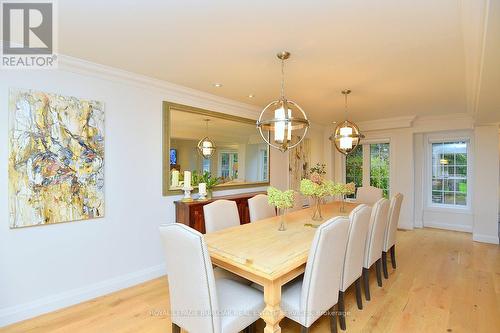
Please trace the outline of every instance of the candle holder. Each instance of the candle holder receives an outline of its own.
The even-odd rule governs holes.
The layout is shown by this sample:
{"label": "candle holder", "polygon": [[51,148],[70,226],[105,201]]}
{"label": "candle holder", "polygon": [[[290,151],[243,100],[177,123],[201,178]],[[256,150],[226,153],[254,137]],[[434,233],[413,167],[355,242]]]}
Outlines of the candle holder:
{"label": "candle holder", "polygon": [[203,201],[207,200],[207,196],[206,198],[207,193],[205,193],[199,192],[199,196],[198,199],[199,201]]}
{"label": "candle holder", "polygon": [[183,187],[182,189],[184,192],[184,198],[181,200],[185,202],[192,201],[194,200],[191,197],[191,192],[193,189],[193,187]]}

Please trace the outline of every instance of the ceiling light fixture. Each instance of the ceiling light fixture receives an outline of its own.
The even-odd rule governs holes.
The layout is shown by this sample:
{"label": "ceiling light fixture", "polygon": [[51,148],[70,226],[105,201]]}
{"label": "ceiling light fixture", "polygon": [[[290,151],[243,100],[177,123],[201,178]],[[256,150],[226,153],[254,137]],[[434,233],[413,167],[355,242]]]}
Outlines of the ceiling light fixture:
{"label": "ceiling light fixture", "polygon": [[344,95],[345,101],[345,121],[337,125],[334,132],[335,133],[330,136],[330,140],[334,142],[336,148],[341,154],[347,155],[354,151],[359,144],[361,139],[365,137],[360,132],[358,126],[354,123],[348,120],[347,115],[347,98],[351,91],[352,90],[346,89],[340,92]]}
{"label": "ceiling light fixture", "polygon": [[[284,51],[277,54],[277,58],[281,60],[281,95],[279,99],[268,104],[262,111],[257,122],[257,127],[264,141],[272,147],[284,152],[297,146],[304,138],[310,124],[305,113],[299,105],[291,100],[287,100],[284,93],[284,61],[290,57],[290,52]],[[294,130],[294,135],[291,134]]]}
{"label": "ceiling light fixture", "polygon": [[208,137],[208,124],[210,120],[211,119],[203,119],[206,123],[206,128],[207,136],[200,140],[198,143],[197,147],[198,151],[203,158],[207,159],[211,158],[214,153],[216,149],[215,143]]}

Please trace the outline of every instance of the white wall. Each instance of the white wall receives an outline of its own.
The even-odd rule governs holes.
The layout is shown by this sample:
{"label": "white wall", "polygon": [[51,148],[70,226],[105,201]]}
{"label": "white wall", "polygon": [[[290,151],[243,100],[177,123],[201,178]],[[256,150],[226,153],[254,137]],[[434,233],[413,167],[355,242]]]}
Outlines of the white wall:
{"label": "white wall", "polygon": [[474,218],[473,239],[478,241],[494,243],[498,243],[498,212],[499,190],[496,185],[499,181],[498,175],[499,165],[498,148],[499,142],[498,129],[498,125],[493,125],[489,126],[478,126],[475,130],[475,145],[476,149],[475,164],[475,187],[474,208],[475,214]]}
{"label": "white wall", "polygon": [[[160,224],[174,222],[174,201],[180,197],[162,197],[162,102],[165,100],[240,116],[257,118],[259,108],[232,101],[168,83],[66,57],[61,57],[60,69],[34,71],[0,70],[0,145],[0,230],[0,326],[82,301],[165,274],[163,255],[157,229]],[[12,230],[8,228],[7,170],[7,147],[8,91],[11,87],[37,90],[103,101],[105,106],[105,180],[106,216],[102,219]],[[271,184],[280,188],[287,187],[287,155],[271,149]],[[245,191],[265,190],[264,187],[215,193],[219,195]],[[322,151],[322,131],[318,142],[313,142],[314,151]]]}

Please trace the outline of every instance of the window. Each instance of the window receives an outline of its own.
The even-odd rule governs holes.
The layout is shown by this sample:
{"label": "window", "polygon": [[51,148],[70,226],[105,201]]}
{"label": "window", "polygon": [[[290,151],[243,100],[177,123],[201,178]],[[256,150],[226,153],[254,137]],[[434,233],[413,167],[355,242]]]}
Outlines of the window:
{"label": "window", "polygon": [[[354,182],[356,188],[362,186],[363,174],[363,151],[362,146],[358,146],[352,153],[346,156],[346,183]],[[353,194],[348,196],[348,198],[355,198],[355,194]]]}
{"label": "window", "polygon": [[457,206],[467,206],[467,195],[468,191],[467,187],[468,163],[468,143],[465,141],[456,141],[454,142],[444,142],[432,143],[432,181],[431,196],[432,204],[436,205]]}
{"label": "window", "polygon": [[383,190],[383,194],[386,199],[389,195],[389,143],[380,143],[378,144],[370,144],[370,185],[379,188]]}
{"label": "window", "polygon": [[258,179],[262,181],[269,179],[268,178],[268,150],[266,149],[261,149],[259,152],[259,157],[260,155],[259,162],[259,166],[260,170],[259,171],[259,175],[262,175],[262,179]]}
{"label": "window", "polygon": [[219,176],[225,179],[238,179],[238,152],[221,152],[219,156]]}
{"label": "window", "polygon": [[202,171],[205,172],[210,172],[211,162],[210,164],[211,160],[207,158],[203,158],[202,165]]}
{"label": "window", "polygon": [[[354,182],[357,188],[361,186],[368,186],[370,185],[382,189],[384,197],[388,198],[390,190],[390,145],[387,141],[382,143],[366,144],[359,146],[350,154],[345,157],[345,183]],[[348,196],[350,198],[355,198],[355,194]]]}

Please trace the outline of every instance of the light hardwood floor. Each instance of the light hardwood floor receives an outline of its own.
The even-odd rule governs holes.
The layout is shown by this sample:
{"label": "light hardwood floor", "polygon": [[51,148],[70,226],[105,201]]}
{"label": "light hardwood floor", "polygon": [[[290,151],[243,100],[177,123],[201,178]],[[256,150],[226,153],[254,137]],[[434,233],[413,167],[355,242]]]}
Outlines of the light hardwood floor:
{"label": "light hardwood floor", "polygon": [[[376,283],[375,272],[371,272],[372,301],[366,302],[363,298],[364,310],[357,310],[353,289],[346,294],[347,332],[498,332],[500,328],[500,246],[472,242],[470,234],[432,229],[420,229],[413,231],[399,231],[396,251],[397,269],[393,271],[389,264],[389,280],[383,280],[383,287],[379,288]],[[161,278],[116,293],[0,329],[0,333],[60,333],[64,332],[79,333],[97,332],[101,333],[126,332],[168,333],[172,330],[167,312],[169,308],[167,279]],[[322,318],[313,325],[311,332],[329,332],[328,318]],[[281,323],[283,333],[300,332],[299,326],[285,318]],[[264,323],[260,320],[257,326],[257,332],[262,332]]]}

